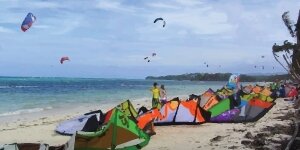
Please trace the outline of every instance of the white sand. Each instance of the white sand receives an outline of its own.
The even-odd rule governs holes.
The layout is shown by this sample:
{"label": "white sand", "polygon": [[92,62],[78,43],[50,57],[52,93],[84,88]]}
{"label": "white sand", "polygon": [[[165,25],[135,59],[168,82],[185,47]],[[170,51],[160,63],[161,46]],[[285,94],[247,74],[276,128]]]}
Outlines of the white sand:
{"label": "white sand", "polygon": [[[70,136],[64,136],[57,134],[54,130],[58,124],[60,122],[64,120],[72,118],[76,116],[81,115],[90,111],[101,109],[104,113],[118,104],[119,103],[113,103],[111,104],[101,104],[101,106],[96,105],[94,106],[81,106],[76,108],[60,109],[47,110],[43,112],[39,112],[34,114],[24,114],[4,117],[0,117],[0,145],[4,144],[17,143],[24,143],[28,142],[33,143],[37,142],[46,143],[52,145],[60,145],[65,143],[69,140]],[[150,102],[146,100],[142,101],[131,101],[135,107],[139,108],[144,105],[141,104],[150,104]]]}
{"label": "white sand", "polygon": [[[144,149],[148,150],[167,149],[173,150],[174,149],[184,149],[188,150],[193,149],[228,149],[232,146],[237,149],[250,149],[241,144],[241,140],[245,139],[244,135],[248,132],[251,132],[253,136],[258,133],[260,133],[263,128],[267,126],[272,126],[276,124],[280,124],[289,126],[292,122],[286,120],[282,121],[274,118],[286,115],[289,111],[293,111],[292,104],[289,102],[283,101],[283,99],[278,99],[275,106],[261,119],[254,123],[234,123],[236,124],[228,123],[219,124],[215,123],[207,123],[199,125],[162,126],[155,127],[156,135],[152,136],[150,142]],[[54,132],[56,125],[61,121],[85,113],[90,110],[100,109],[99,106],[83,106],[72,110],[65,111],[51,110],[39,115],[20,115],[12,117],[0,118],[0,144],[5,144],[19,142],[38,142],[47,143],[51,145],[59,145],[64,143],[71,137],[67,136],[62,136]],[[133,101],[134,106],[138,108],[144,104],[150,104],[150,101]],[[279,140],[291,137],[288,135],[279,134],[268,138],[274,138],[275,140]],[[105,111],[114,106],[116,104],[112,104],[108,105],[102,105],[100,108]],[[220,135],[220,139],[214,142],[210,140]],[[276,145],[272,143],[268,143],[270,149]],[[242,130],[239,132],[236,130]]]}

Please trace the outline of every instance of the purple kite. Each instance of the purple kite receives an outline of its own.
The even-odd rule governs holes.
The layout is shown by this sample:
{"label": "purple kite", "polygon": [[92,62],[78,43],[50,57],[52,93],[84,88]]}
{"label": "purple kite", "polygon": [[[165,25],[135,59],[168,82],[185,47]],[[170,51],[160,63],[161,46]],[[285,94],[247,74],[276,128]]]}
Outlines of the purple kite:
{"label": "purple kite", "polygon": [[239,116],[240,110],[236,108],[229,110],[217,116],[210,119],[211,122],[223,122],[221,123],[226,122],[232,122],[235,116],[236,117],[238,114]]}
{"label": "purple kite", "polygon": [[64,58],[63,56],[60,60],[60,62],[62,65],[64,61],[69,60],[70,60],[69,57],[65,56]]}

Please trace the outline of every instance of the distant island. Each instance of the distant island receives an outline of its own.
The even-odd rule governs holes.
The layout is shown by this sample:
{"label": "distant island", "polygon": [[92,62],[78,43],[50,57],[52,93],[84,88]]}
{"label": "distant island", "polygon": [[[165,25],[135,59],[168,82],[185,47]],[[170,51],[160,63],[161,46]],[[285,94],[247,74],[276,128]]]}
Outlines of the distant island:
{"label": "distant island", "polygon": [[[227,81],[229,78],[231,74],[232,73],[186,73],[188,74],[175,75],[157,76],[159,77],[152,76],[148,76],[147,75],[146,80],[182,80],[201,81]],[[243,82],[265,82],[263,81],[270,82],[277,80],[275,79],[281,80],[285,80],[292,79],[290,75],[289,74],[277,75],[251,75],[241,74],[240,77],[240,81]]]}

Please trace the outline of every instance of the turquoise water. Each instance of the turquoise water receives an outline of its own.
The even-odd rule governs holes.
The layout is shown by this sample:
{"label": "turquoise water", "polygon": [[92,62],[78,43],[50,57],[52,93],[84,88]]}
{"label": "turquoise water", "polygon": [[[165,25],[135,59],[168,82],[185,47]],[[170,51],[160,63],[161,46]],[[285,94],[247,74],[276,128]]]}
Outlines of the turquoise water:
{"label": "turquoise water", "polygon": [[[64,106],[73,105],[90,104],[101,103],[120,102],[127,99],[134,100],[149,99],[150,101],[152,95],[149,89],[151,88],[154,81],[137,79],[111,79],[89,78],[41,78],[19,77],[0,77],[0,116],[16,115],[22,113],[27,113],[56,108],[63,108]],[[188,96],[190,94],[200,94],[209,88],[218,89],[222,87],[226,82],[186,81],[156,81],[160,84],[164,84],[169,98],[182,95]]]}

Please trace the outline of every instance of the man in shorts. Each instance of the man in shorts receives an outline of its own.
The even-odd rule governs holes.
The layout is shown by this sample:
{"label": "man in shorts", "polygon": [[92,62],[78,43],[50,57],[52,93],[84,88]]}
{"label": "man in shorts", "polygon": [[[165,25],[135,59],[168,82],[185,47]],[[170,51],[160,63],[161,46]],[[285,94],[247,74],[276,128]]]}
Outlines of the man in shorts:
{"label": "man in shorts", "polygon": [[161,105],[159,101],[160,94],[160,90],[157,86],[159,85],[155,82],[153,85],[152,89],[151,87],[152,96],[153,94],[152,99],[152,108],[156,108],[160,109]]}

